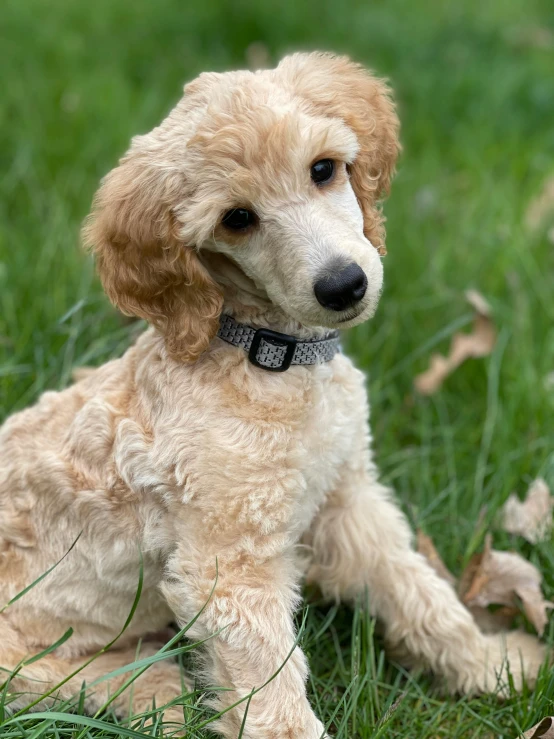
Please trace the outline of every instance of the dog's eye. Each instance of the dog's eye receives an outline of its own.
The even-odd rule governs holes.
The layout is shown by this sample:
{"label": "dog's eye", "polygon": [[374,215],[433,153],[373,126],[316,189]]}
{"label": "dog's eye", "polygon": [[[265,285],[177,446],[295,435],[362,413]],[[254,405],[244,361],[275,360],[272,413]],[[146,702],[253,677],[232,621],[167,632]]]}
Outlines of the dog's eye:
{"label": "dog's eye", "polygon": [[334,161],[330,159],[323,159],[312,164],[310,172],[312,181],[317,184],[322,184],[329,181],[333,176],[335,169]]}
{"label": "dog's eye", "polygon": [[234,230],[245,230],[250,226],[255,224],[256,220],[256,217],[254,213],[244,208],[235,208],[230,210],[223,216],[222,221],[223,225],[228,228]]}

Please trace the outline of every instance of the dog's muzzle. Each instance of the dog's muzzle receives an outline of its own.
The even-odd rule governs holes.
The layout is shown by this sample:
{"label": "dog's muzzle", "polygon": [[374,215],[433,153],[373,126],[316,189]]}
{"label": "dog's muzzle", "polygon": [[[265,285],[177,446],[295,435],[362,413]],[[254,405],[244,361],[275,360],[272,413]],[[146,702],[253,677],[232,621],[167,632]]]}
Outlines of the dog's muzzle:
{"label": "dog's muzzle", "polygon": [[333,269],[330,273],[323,276],[314,284],[314,292],[317,300],[324,308],[339,312],[343,311],[357,304],[365,295],[368,284],[367,276],[358,264],[353,262],[348,265]]}

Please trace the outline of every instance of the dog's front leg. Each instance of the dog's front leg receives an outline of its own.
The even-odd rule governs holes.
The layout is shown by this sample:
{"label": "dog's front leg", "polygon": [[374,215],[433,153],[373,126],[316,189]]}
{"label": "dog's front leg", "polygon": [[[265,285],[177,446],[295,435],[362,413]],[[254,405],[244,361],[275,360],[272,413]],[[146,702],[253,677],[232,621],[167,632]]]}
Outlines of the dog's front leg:
{"label": "dog's front leg", "polygon": [[[338,599],[353,600],[367,589],[371,611],[383,622],[387,642],[399,658],[411,665],[430,669],[440,676],[449,690],[470,693],[505,688],[507,683],[507,662],[516,687],[521,686],[523,678],[532,683],[544,658],[544,648],[535,638],[521,632],[511,632],[503,635],[486,636],[481,633],[470,614],[460,602],[451,586],[434,572],[425,559],[411,548],[412,534],[403,514],[392,500],[391,493],[379,481],[365,444],[344,472],[341,483],[331,496],[311,529],[310,542],[313,549],[313,563],[307,579],[316,581],[327,596]],[[367,433],[360,433],[360,440],[367,440]]]}
{"label": "dog's front leg", "polygon": [[[306,696],[307,665],[305,657],[295,642],[293,612],[298,603],[298,574],[292,557],[282,535],[262,536],[253,533],[226,546],[214,546],[214,539],[198,527],[196,539],[180,546],[170,560],[162,590],[181,624],[186,623],[205,606],[188,637],[207,638],[209,683],[227,690],[218,693],[215,708],[219,711],[230,709],[217,721],[217,729],[227,739],[237,739],[248,706],[243,735],[246,739],[315,739],[325,736],[324,728],[313,713]],[[248,703],[247,696],[255,689],[260,689]]]}

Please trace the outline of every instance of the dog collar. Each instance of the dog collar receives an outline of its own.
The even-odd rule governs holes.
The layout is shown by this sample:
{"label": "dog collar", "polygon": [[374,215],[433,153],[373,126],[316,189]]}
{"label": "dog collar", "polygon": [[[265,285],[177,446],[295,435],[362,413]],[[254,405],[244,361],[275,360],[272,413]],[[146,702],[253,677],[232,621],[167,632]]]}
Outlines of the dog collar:
{"label": "dog collar", "polygon": [[247,352],[249,361],[254,365],[265,370],[276,372],[284,372],[292,365],[311,365],[330,361],[340,351],[339,334],[335,331],[320,339],[300,340],[293,336],[263,328],[256,329],[249,325],[240,323],[228,315],[222,315],[220,325],[217,336],[228,343],[241,348]]}

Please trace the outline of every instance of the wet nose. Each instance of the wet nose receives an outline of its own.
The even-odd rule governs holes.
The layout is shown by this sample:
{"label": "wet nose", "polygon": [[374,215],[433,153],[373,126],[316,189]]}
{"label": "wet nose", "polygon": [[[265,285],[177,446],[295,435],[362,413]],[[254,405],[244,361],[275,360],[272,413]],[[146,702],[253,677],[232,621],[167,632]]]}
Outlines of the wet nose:
{"label": "wet nose", "polygon": [[342,311],[354,305],[364,297],[368,285],[366,275],[359,265],[354,262],[334,270],[331,274],[327,274],[316,281],[314,285],[314,293],[319,303],[325,308],[336,311]]}

